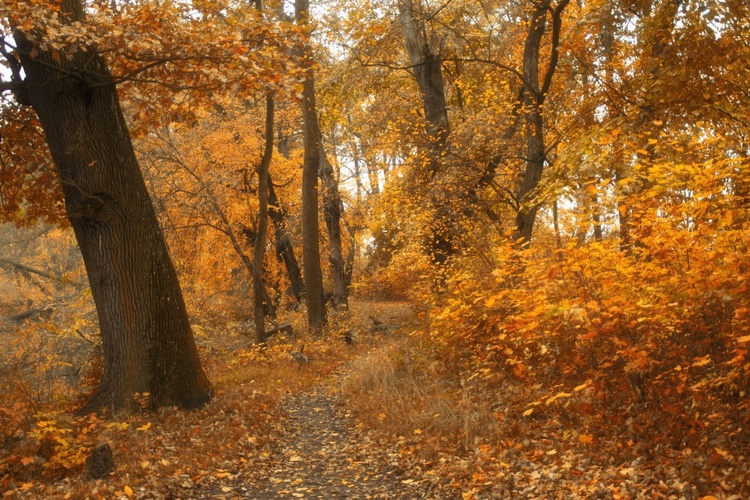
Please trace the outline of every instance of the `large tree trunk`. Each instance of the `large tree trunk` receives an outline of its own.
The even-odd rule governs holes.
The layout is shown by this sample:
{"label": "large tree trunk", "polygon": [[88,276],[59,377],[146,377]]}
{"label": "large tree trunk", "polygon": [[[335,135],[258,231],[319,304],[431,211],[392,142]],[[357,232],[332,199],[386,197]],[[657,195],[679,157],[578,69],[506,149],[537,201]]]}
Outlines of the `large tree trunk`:
{"label": "large tree trunk", "polygon": [[[315,83],[313,71],[309,68],[303,92],[304,96],[303,118],[305,126],[305,161],[307,162],[308,145],[316,150],[314,154],[310,156],[311,162],[316,155],[318,160],[317,170],[322,186],[323,213],[328,237],[330,274],[333,291],[333,303],[335,308],[348,307],[348,285],[346,277],[346,268],[343,255],[341,235],[341,222],[343,210],[343,206],[338,187],[338,179],[331,164],[326,156],[322,141],[322,135],[315,102]],[[297,13],[298,22],[305,24],[309,22],[307,0],[296,4],[303,9]],[[305,47],[305,60],[312,62],[314,58],[311,45]],[[307,134],[311,134],[309,144]]]}
{"label": "large tree trunk", "polygon": [[[114,410],[131,407],[134,393],[149,393],[151,406],[177,405],[192,408],[206,403],[212,395],[210,384],[202,369],[178,281],[137,162],[112,78],[103,59],[94,51],[80,50],[71,57],[54,58],[18,31],[15,36],[25,75],[25,99],[38,115],[63,187],[67,212],[82,253],[99,318],[104,357],[104,373],[98,389],[81,411],[86,412],[108,407]],[[84,11],[79,0],[62,0],[61,12],[72,20],[82,20]]]}
{"label": "large tree trunk", "polygon": [[[304,159],[302,183],[302,224],[304,273],[306,288],[308,327],[314,331],[319,331],[326,324],[326,314],[322,281],[322,273],[320,261],[318,211],[318,173],[321,159],[320,140],[321,136],[315,111],[315,95],[312,68],[308,67],[306,80],[303,85],[303,94],[302,111],[304,126]],[[308,25],[308,0],[295,0],[295,17],[298,24]]]}

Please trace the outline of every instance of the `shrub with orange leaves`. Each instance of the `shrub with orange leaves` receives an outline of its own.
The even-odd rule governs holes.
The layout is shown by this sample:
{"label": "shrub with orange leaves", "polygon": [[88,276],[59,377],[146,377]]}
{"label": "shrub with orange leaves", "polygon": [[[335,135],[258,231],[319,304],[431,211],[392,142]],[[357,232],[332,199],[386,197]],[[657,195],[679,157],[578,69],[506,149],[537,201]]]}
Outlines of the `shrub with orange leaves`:
{"label": "shrub with orange leaves", "polygon": [[449,278],[442,304],[432,312],[428,335],[451,359],[460,360],[464,376],[485,381],[489,386],[513,379],[530,388],[527,400],[517,402],[525,415],[551,410],[568,411],[596,405],[604,419],[624,420],[628,415],[641,424],[639,436],[668,441],[673,445],[699,446],[709,440],[739,440],[739,431],[750,419],[750,355],[750,294],[747,286],[750,270],[750,239],[747,224],[717,227],[707,224],[689,230],[677,228],[665,217],[649,221],[640,228],[638,246],[624,252],[615,239],[583,243],[573,240],[558,250],[540,243],[522,252],[509,245],[496,248],[494,258],[498,265],[492,272],[477,272],[468,264]]}

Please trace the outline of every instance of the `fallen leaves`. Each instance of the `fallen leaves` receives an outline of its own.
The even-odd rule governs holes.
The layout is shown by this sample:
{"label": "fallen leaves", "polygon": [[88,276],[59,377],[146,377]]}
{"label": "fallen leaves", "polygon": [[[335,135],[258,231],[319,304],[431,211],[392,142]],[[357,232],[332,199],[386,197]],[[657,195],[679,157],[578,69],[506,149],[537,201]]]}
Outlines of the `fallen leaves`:
{"label": "fallen leaves", "polygon": [[581,444],[588,445],[592,444],[594,441],[594,436],[589,434],[581,434],[578,436],[578,440]]}

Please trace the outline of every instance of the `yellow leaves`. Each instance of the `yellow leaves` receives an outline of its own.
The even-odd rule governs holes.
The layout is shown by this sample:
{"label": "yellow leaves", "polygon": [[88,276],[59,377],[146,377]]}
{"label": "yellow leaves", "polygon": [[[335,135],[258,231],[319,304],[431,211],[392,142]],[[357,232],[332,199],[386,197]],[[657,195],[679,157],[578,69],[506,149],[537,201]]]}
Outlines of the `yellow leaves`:
{"label": "yellow leaves", "polygon": [[128,498],[132,498],[133,494],[134,496],[134,491],[127,485],[126,484],[123,488],[123,490],[125,494]]}
{"label": "yellow leaves", "polygon": [[711,358],[710,354],[700,358],[696,358],[696,360],[690,365],[693,367],[701,367],[706,365],[710,363],[711,362]]}
{"label": "yellow leaves", "polygon": [[526,417],[532,415],[533,412],[536,406],[539,406],[541,403],[541,401],[537,401],[530,403],[529,408],[522,413],[522,416]]}
{"label": "yellow leaves", "polygon": [[130,424],[127,422],[112,422],[108,424],[107,423],[106,428],[111,429],[113,429],[123,431],[127,430]]}
{"label": "yellow leaves", "polygon": [[462,500],[474,500],[478,499],[476,495],[478,491],[475,489],[471,489],[465,492],[462,492]]}
{"label": "yellow leaves", "polygon": [[304,85],[299,82],[297,82],[293,84],[293,90],[294,94],[293,94],[295,98],[301,101],[303,98]]}
{"label": "yellow leaves", "polygon": [[592,380],[588,380],[583,384],[579,385],[574,388],[573,392],[578,392],[583,390],[592,385]]}
{"label": "yellow leaves", "polygon": [[139,431],[145,431],[149,430],[151,426],[151,422],[147,422],[147,423],[136,429]]}
{"label": "yellow leaves", "polygon": [[447,308],[443,309],[441,313],[436,316],[435,317],[436,320],[444,320],[450,317],[454,310],[450,307],[445,307]]}
{"label": "yellow leaves", "polygon": [[572,307],[565,312],[565,317],[569,320],[571,320],[579,323],[590,324],[590,321],[587,313],[585,309],[581,307]]}
{"label": "yellow leaves", "polygon": [[545,402],[546,405],[549,405],[561,398],[568,398],[572,396],[574,394],[564,392],[560,392],[555,395],[547,399]]}

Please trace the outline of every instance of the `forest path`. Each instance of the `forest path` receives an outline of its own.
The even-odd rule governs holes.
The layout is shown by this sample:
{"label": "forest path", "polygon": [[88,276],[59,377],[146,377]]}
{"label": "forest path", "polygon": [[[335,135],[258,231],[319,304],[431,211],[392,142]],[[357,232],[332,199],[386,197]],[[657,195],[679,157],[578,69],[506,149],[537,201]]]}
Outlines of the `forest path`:
{"label": "forest path", "polygon": [[[264,500],[284,498],[325,499],[416,499],[430,497],[421,483],[408,479],[399,467],[399,460],[372,441],[370,436],[357,427],[356,422],[346,408],[343,386],[357,359],[389,344],[395,337],[390,336],[395,329],[411,320],[414,316],[410,305],[403,303],[366,303],[355,306],[357,318],[353,320],[358,337],[364,338],[362,346],[370,345],[370,349],[364,350],[304,392],[287,394],[278,408],[277,428],[283,429],[269,457],[263,461],[262,467],[236,475],[221,488],[214,484],[210,498],[243,498]],[[317,356],[313,352],[313,359],[300,367],[299,374],[312,376],[319,370]],[[371,317],[383,319],[381,326],[372,326]]]}
{"label": "forest path", "polygon": [[422,498],[424,494],[416,490],[417,485],[403,479],[398,469],[376,454],[371,453],[340,400],[337,388],[340,374],[305,393],[288,397],[282,407],[284,418],[285,437],[272,458],[273,463],[254,483],[245,485],[247,498],[268,499],[285,498],[336,499],[401,499]]}

